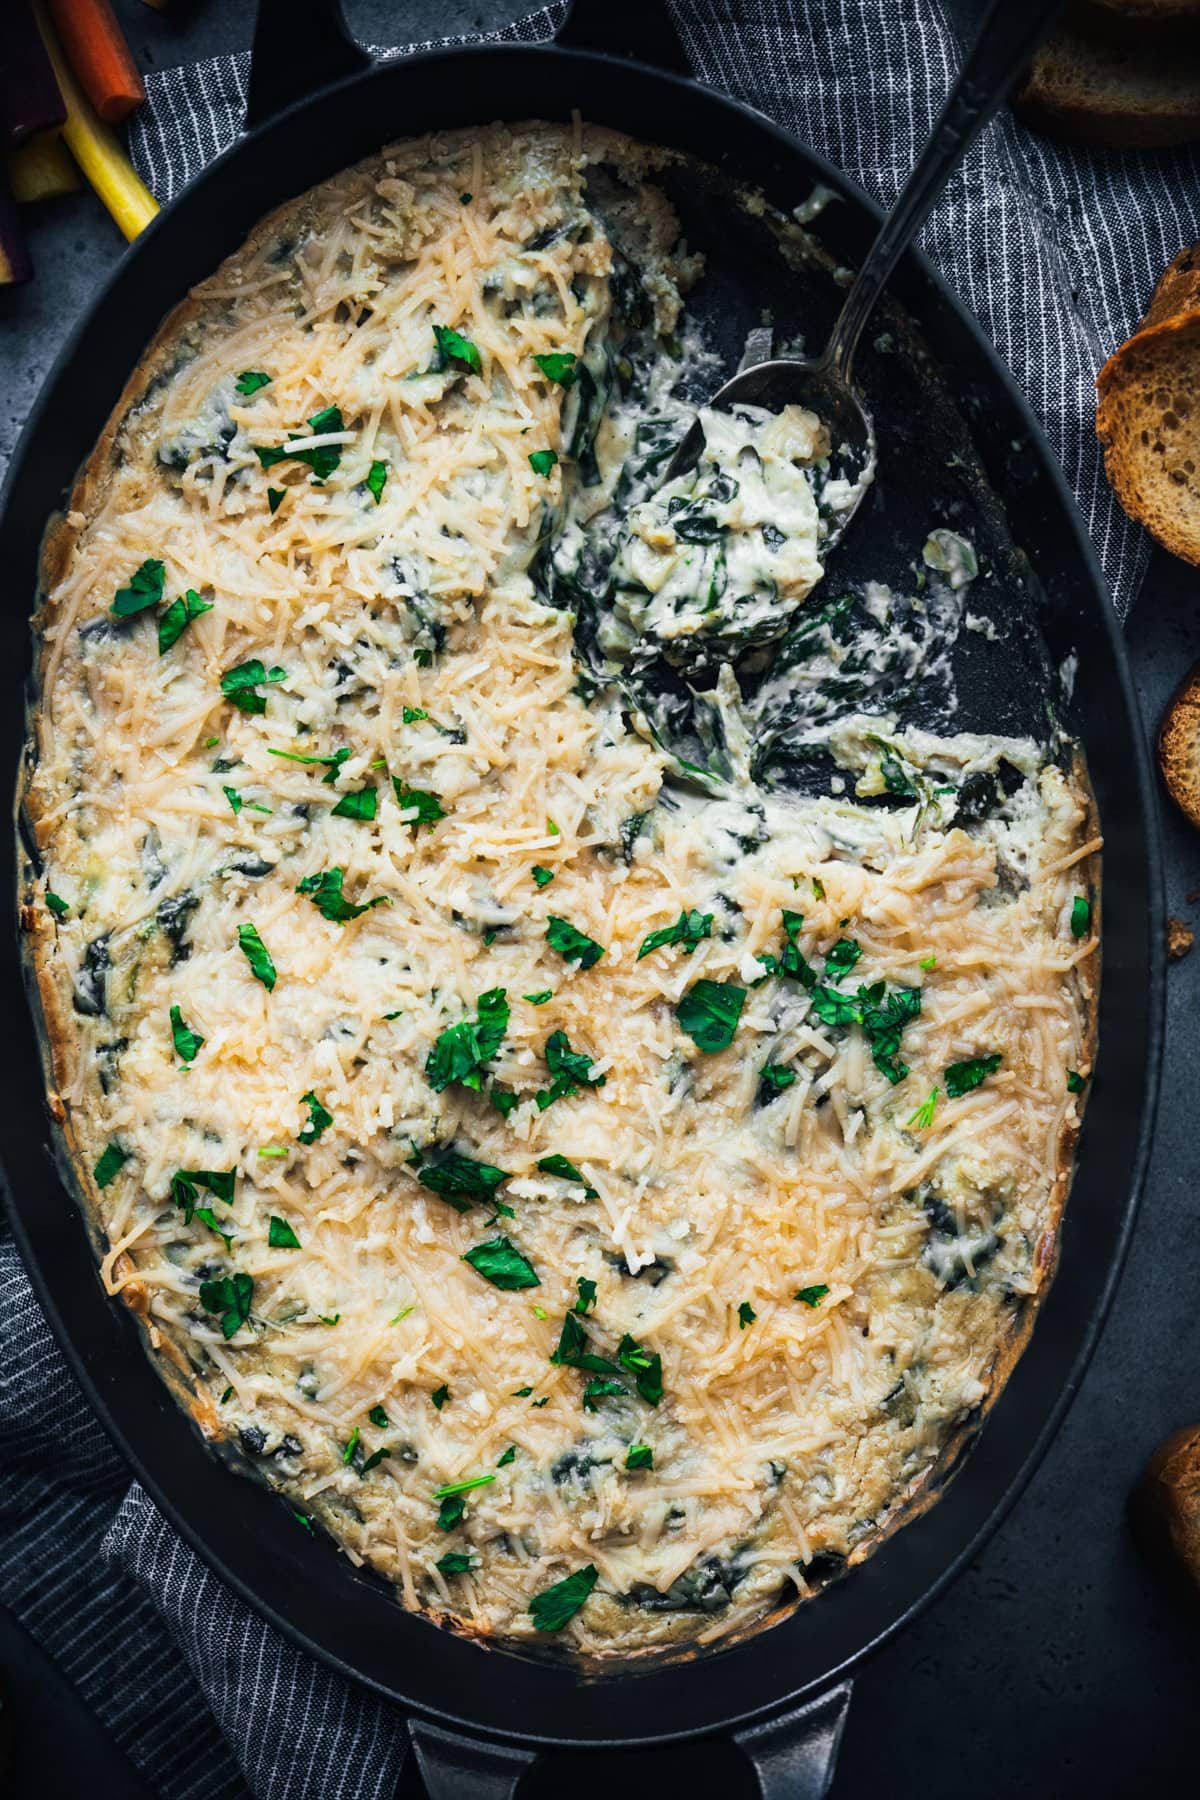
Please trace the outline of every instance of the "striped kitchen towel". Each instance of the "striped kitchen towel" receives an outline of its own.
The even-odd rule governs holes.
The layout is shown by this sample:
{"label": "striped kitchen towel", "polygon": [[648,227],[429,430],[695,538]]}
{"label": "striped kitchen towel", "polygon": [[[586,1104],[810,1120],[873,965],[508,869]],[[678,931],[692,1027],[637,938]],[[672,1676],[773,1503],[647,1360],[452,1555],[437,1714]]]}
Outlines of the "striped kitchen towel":
{"label": "striped kitchen towel", "polygon": [[[0,1232],[0,1598],[51,1653],[163,1799],[382,1800],[394,1794],[406,1752],[404,1722],[395,1712],[298,1652],[230,1593],[181,1540],[130,1476],[90,1413],[50,1333],[9,1236]],[[1053,146],[1025,133],[1006,112],[990,127],[941,201],[924,237],[925,248],[993,338],[1037,410],[1079,499],[1122,618],[1132,603],[1147,561],[1147,541],[1115,505],[1105,483],[1093,431],[1093,376],[1105,353],[1133,327],[1156,274],[1180,245],[1199,236],[1192,197],[1200,193],[1200,171],[1192,151],[1098,156]],[[674,8],[679,32],[697,75],[758,107],[826,155],[884,204],[891,203],[923,142],[957,61],[957,45],[935,0],[692,0]],[[163,202],[238,135],[249,58],[226,56],[149,76],[149,101],[131,126],[132,154]],[[561,4],[518,21],[500,36],[528,40],[548,36],[563,15]]]}

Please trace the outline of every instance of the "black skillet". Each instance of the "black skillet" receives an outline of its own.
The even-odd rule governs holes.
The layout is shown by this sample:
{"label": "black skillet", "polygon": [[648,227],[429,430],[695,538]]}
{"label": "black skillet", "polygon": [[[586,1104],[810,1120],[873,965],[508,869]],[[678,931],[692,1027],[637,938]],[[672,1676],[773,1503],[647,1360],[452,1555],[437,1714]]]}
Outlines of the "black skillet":
{"label": "black skillet", "polygon": [[[894,314],[860,368],[885,448],[875,492],[854,523],[837,579],[867,574],[902,584],[930,522],[969,526],[988,574],[971,596],[999,635],[964,634],[953,655],[961,723],[1008,731],[1040,724],[1063,658],[1079,659],[1068,723],[1086,747],[1106,841],[1102,899],[1105,940],[1099,1056],[1061,1239],[1061,1267],[1024,1354],[938,1504],[885,1541],[863,1566],[769,1627],[726,1648],[595,1676],[554,1657],[491,1653],[402,1611],[381,1584],[355,1571],[330,1541],[300,1534],[276,1496],[234,1476],[207,1450],[150,1365],[131,1317],[104,1296],[76,1203],[51,1163],[41,1059],[18,956],[14,858],[5,833],[0,988],[10,1036],[0,1134],[15,1230],[52,1323],[95,1407],[145,1486],[185,1538],[255,1608],[306,1649],[411,1712],[422,1771],[435,1797],[500,1800],[541,1749],[594,1747],[598,1752],[731,1733],[752,1760],[763,1795],[809,1800],[826,1792],[856,1664],[947,1585],[1012,1503],[1063,1415],[1096,1339],[1126,1247],[1149,1143],[1158,1075],[1164,934],[1153,789],[1121,639],[1080,517],[1031,413],[978,327],[920,257],[909,255],[892,284],[916,331]],[[834,262],[856,263],[874,234],[878,213],[834,169],[761,116],[690,81],[665,11],[646,0],[636,15],[605,0],[578,0],[555,44],[446,51],[374,67],[342,31],[336,0],[260,0],[247,133],[132,245],[60,357],[16,451],[0,513],[5,602],[0,611],[0,731],[10,776],[19,764],[40,538],[160,319],[276,205],[397,136],[499,117],[582,115],[715,164],[673,184],[688,232],[706,251],[711,271],[697,298],[728,347],[768,300],[782,325],[820,342],[838,298],[822,270],[784,272],[758,226],[730,198],[736,181],[754,183],[787,214],[820,181],[841,196],[819,223]],[[943,692],[933,679],[928,716],[935,722]]]}

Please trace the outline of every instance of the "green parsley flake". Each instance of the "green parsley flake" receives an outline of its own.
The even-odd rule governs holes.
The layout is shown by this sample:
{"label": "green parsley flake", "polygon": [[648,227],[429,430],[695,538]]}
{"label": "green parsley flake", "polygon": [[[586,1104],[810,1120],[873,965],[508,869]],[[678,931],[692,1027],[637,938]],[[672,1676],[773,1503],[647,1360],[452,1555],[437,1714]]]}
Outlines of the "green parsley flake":
{"label": "green parsley flake", "polygon": [[534,864],[530,870],[537,887],[542,888],[555,880],[555,873],[541,865]]}
{"label": "green parsley flake", "polygon": [[568,961],[575,961],[581,970],[587,970],[594,966],[605,954],[604,946],[582,933],[567,920],[557,915],[548,915],[547,921],[546,940],[552,949],[557,951]]}
{"label": "green parsley flake", "polygon": [[268,486],[267,493],[269,511],[271,515],[275,514],[287,493],[287,488],[276,488]]}
{"label": "green parsley flake", "polygon": [[992,1053],[950,1064],[944,1072],[948,1098],[957,1098],[973,1090],[1000,1067],[1003,1058],[1000,1053]]}
{"label": "green parsley flake", "polygon": [[550,352],[536,355],[532,358],[547,379],[565,388],[570,388],[578,380],[577,357],[573,352]]}
{"label": "green parsley flake", "polygon": [[694,950],[700,942],[711,936],[714,915],[695,910],[681,912],[674,924],[650,933],[642,943],[636,960],[640,960],[657,949],[670,946],[680,945],[688,951]]}
{"label": "green parsley flake", "polygon": [[587,1565],[532,1597],[529,1609],[535,1628],[539,1631],[550,1632],[563,1629],[583,1606],[596,1584],[599,1573],[593,1565]]}
{"label": "green parsley flake", "polygon": [[811,1308],[816,1308],[831,1289],[825,1284],[816,1284],[798,1289],[794,1296],[795,1300],[804,1304]]}
{"label": "green parsley flake", "polygon": [[469,1554],[458,1552],[448,1552],[436,1561],[435,1566],[443,1576],[457,1575],[471,1571],[476,1565]]}
{"label": "green parsley flake", "polygon": [[437,795],[431,792],[408,787],[400,777],[393,777],[392,782],[397,801],[404,811],[409,812],[415,809],[416,817],[410,822],[416,835],[422,826],[432,826],[448,816]]}
{"label": "green parsley flake", "polygon": [[1085,1085],[1087,1079],[1075,1070],[1067,1070],[1067,1092],[1074,1094],[1081,1092]]}
{"label": "green parsley flake", "polygon": [[1076,939],[1081,939],[1087,936],[1090,923],[1090,903],[1084,896],[1077,896],[1073,899],[1070,920],[1070,926],[1072,934]]}
{"label": "green parsley flake", "polygon": [[936,966],[937,962],[936,954],[931,954],[919,960],[919,967],[924,971],[930,971]]}
{"label": "green parsley flake", "polygon": [[599,1198],[597,1190],[588,1185],[584,1176],[565,1156],[555,1153],[538,1160],[537,1167],[543,1172],[574,1183],[583,1188],[587,1198]]}
{"label": "green parsley flake", "polygon": [[596,1304],[597,1284],[592,1278],[577,1278],[578,1297],[573,1309],[576,1314],[584,1315]]}
{"label": "green parsley flake", "polygon": [[202,599],[193,589],[188,589],[183,595],[172,601],[160,618],[158,625],[158,644],[160,657],[168,652],[191,623],[213,609],[213,602]]}
{"label": "green parsley flake", "polygon": [[495,1480],[494,1474],[488,1473],[441,1486],[434,1491],[432,1498],[438,1500],[459,1495],[490,1484]]}
{"label": "green parsley flake", "polygon": [[757,1315],[752,1306],[749,1302],[742,1302],[738,1308],[739,1329],[744,1330],[756,1320]]}
{"label": "green parsley flake", "polygon": [[253,975],[271,992],[276,984],[277,974],[276,969],[256,927],[251,923],[238,926],[238,942],[248,961]]}
{"label": "green parsley flake", "polygon": [[772,1099],[795,1083],[797,1077],[795,1071],[785,1066],[773,1063],[767,1063],[760,1072],[760,1081],[765,1094]]}
{"label": "green parsley flake", "polygon": [[525,994],[521,997],[527,1002],[536,1006],[543,1005],[553,997],[553,990],[542,990],[536,993]]}
{"label": "green parsley flake", "polygon": [[647,1351],[627,1332],[618,1344],[617,1359],[622,1368],[633,1374],[638,1393],[647,1404],[657,1407],[663,1396],[662,1364],[660,1353]]}
{"label": "green parsley flake", "polygon": [[93,1169],[93,1175],[98,1187],[104,1189],[111,1185],[117,1174],[130,1158],[130,1154],[114,1140],[109,1143],[101,1154]]}
{"label": "green parsley flake", "polygon": [[368,1415],[371,1422],[381,1429],[387,1429],[390,1423],[389,1418],[382,1404],[377,1404],[370,1409]]}
{"label": "green parsley flake", "polygon": [[654,1465],[654,1452],[651,1446],[639,1443],[630,1445],[627,1452],[625,1466],[627,1470],[652,1469]]}
{"label": "green parsley flake", "polygon": [[684,993],[676,1008],[676,1017],[681,1027],[704,1053],[716,1053],[728,1047],[734,1037],[746,997],[745,990],[731,983],[701,979]]}
{"label": "green parsley flake", "polygon": [[[286,444],[254,450],[264,470],[286,460],[298,461],[308,466],[318,484],[323,483],[340,465],[343,447],[339,444],[324,444],[296,451]],[[296,432],[289,433],[289,439],[297,441],[308,435],[316,437],[343,432],[345,428],[342,414],[338,406],[330,406],[307,420],[308,433]]]}
{"label": "green parsley flake", "polygon": [[243,371],[237,376],[234,392],[242,398],[248,398],[263,387],[270,384],[272,379],[269,375],[261,371]]}
{"label": "green parsley flake", "polygon": [[267,696],[258,692],[259,686],[285,681],[288,673],[279,665],[267,670],[260,659],[253,658],[226,670],[220,677],[221,693],[244,713],[250,715],[263,715],[267,709]]}
{"label": "green parsley flake", "polygon": [[235,1391],[233,1385],[228,1385],[221,1396],[220,1403],[222,1405],[226,1404],[232,1396]]}
{"label": "green parsley flake", "polygon": [[501,1291],[513,1291],[541,1286],[540,1281],[531,1263],[507,1238],[501,1236],[475,1246],[460,1257],[481,1276]]}
{"label": "green parsley flake", "polygon": [[237,1271],[232,1275],[202,1282],[199,1291],[200,1305],[208,1312],[218,1315],[222,1334],[228,1341],[249,1319],[254,1285],[251,1276]]}
{"label": "green parsley flake", "polygon": [[510,1445],[497,1461],[497,1468],[508,1466],[515,1460],[516,1452],[516,1445]]}
{"label": "green parsley flake", "polygon": [[557,452],[552,449],[540,449],[529,454],[528,460],[534,473],[544,478],[549,476],[559,459]]}
{"label": "green parsley flake", "polygon": [[479,349],[473,342],[453,329],[440,325],[433,325],[433,332],[443,367],[446,363],[458,363],[475,374],[481,374],[482,362]]}
{"label": "green parsley flake", "polygon": [[70,904],[60,896],[50,890],[46,890],[44,898],[46,906],[56,918],[66,917],[70,910]]}
{"label": "green parsley flake", "polygon": [[342,764],[351,757],[352,751],[344,746],[329,754],[306,754],[269,747],[267,753],[279,759],[292,761],[300,764],[324,766],[328,772],[321,778],[324,785],[332,785]]}
{"label": "green parsley flake", "polygon": [[894,1086],[908,1074],[908,1066],[896,1060],[903,1028],[921,1013],[921,992],[919,988],[899,987],[887,994],[885,981],[860,986],[856,997],[845,994],[832,987],[817,985],[812,988],[812,1012],[825,1025],[835,1027],[858,1023],[866,1035],[875,1065]]}
{"label": "green parsley flake", "polygon": [[481,995],[477,1005],[477,1017],[459,1022],[439,1034],[427,1058],[425,1067],[426,1077],[435,1092],[441,1092],[453,1082],[459,1082],[478,1092],[482,1087],[481,1068],[498,1052],[508,1028],[510,1011],[505,988],[494,988]]}
{"label": "green parsley flake", "polygon": [[206,1040],[203,1036],[191,1030],[184,1022],[179,1005],[173,1005],[170,1009],[170,1019],[175,1050],[185,1064],[191,1064]]}
{"label": "green parsley flake", "polygon": [[547,1039],[544,1052],[549,1071],[554,1078],[549,1088],[538,1092],[534,1097],[539,1110],[543,1111],[558,1098],[574,1096],[580,1086],[599,1087],[606,1085],[606,1075],[592,1075],[593,1059],[585,1053],[572,1051],[567,1033],[558,1029]]}
{"label": "green parsley flake", "polygon": [[314,1143],[333,1122],[333,1116],[321,1103],[314,1092],[310,1090],[301,1097],[301,1103],[308,1107],[309,1119],[298,1134],[298,1141],[306,1146]]}
{"label": "green parsley flake", "polygon": [[335,867],[301,879],[297,891],[309,897],[325,919],[332,923],[344,924],[357,918],[377,906],[391,903],[386,896],[378,896],[361,904],[356,904],[345,899],[342,892],[344,873],[343,868]]}
{"label": "green parsley flake", "polygon": [[333,808],[331,816],[347,818],[360,822],[374,822],[377,811],[377,794],[374,786],[369,785],[360,789],[346,791]]}
{"label": "green parsley flake", "polygon": [[935,1085],[926,1099],[911,1115],[906,1122],[908,1126],[920,1130],[929,1129],[933,1123],[937,1101],[941,1090]]}
{"label": "green parsley flake", "polygon": [[582,1402],[585,1412],[594,1413],[598,1411],[597,1401],[602,1398],[624,1396],[627,1390],[620,1381],[608,1379],[594,1379],[585,1385],[582,1397]]}
{"label": "green parsley flake", "polygon": [[460,1212],[465,1212],[474,1202],[489,1203],[494,1201],[495,1189],[511,1177],[507,1171],[474,1160],[451,1150],[434,1161],[418,1168],[417,1177],[421,1185],[436,1193]]}
{"label": "green parsley flake", "polygon": [[376,460],[372,461],[366,480],[366,485],[374,500],[375,504],[379,505],[384,487],[388,478],[388,465],[384,460]]}
{"label": "green parsley flake", "polygon": [[447,1384],[444,1384],[432,1391],[430,1397],[432,1405],[440,1412],[450,1397],[450,1391]]}
{"label": "green parsley flake", "polygon": [[243,807],[244,803],[239,793],[230,786],[224,786],[223,791],[235,816],[239,814]]}
{"label": "green parsley flake", "polygon": [[288,1222],[279,1216],[271,1215],[269,1220],[268,1243],[270,1247],[284,1249],[298,1249],[302,1247],[296,1233]]}
{"label": "green parsley flake", "polygon": [[403,723],[407,724],[424,721],[428,718],[427,710],[404,705],[402,713]]}
{"label": "green parsley flake", "polygon": [[343,1464],[350,1464],[360,1441],[360,1429],[356,1426],[352,1431],[350,1437],[343,1450],[342,1459]]}
{"label": "green parsley flake", "polygon": [[825,979],[835,984],[847,975],[861,957],[862,951],[860,944],[855,940],[848,938],[840,938],[830,949],[825,958]]}
{"label": "green parsley flake", "polygon": [[148,559],[142,563],[130,578],[128,585],[116,591],[109,610],[117,617],[126,618],[158,605],[163,595],[165,568],[161,559]]}

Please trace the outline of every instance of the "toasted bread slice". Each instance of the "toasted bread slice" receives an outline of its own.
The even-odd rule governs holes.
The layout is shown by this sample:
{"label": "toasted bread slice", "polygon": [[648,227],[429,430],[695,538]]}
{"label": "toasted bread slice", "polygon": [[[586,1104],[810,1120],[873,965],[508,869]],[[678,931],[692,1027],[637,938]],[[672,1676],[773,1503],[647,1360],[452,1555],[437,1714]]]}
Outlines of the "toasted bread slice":
{"label": "toasted bread slice", "polygon": [[1144,524],[1166,548],[1189,562],[1200,564],[1200,310],[1191,309],[1141,329],[1110,357],[1098,375],[1097,431],[1103,446],[1106,474],[1123,508]]}
{"label": "toasted bread slice", "polygon": [[1193,666],[1168,705],[1161,724],[1158,742],[1158,758],[1164,782],[1171,797],[1192,823],[1200,829],[1200,662]]}
{"label": "toasted bread slice", "polygon": [[1176,313],[1200,309],[1200,245],[1193,245],[1178,252],[1158,280],[1146,312],[1141,322],[1141,327],[1156,324]]}
{"label": "toasted bread slice", "polygon": [[1172,1433],[1155,1451],[1131,1497],[1132,1522],[1145,1550],[1154,1558],[1175,1572],[1182,1570],[1190,1579],[1194,1592],[1200,1592],[1200,1426],[1189,1426]]}
{"label": "toasted bread slice", "polygon": [[1027,126],[1064,142],[1111,148],[1154,148],[1184,143],[1200,137],[1200,39],[1193,31],[1161,33],[1146,30],[1141,22],[1091,8],[1073,11],[1038,50],[1012,105]]}

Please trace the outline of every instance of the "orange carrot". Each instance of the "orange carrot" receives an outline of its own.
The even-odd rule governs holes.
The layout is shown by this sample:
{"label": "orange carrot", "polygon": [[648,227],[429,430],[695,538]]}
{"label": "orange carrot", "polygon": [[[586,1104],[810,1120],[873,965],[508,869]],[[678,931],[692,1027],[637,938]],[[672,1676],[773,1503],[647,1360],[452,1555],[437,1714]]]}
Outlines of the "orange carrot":
{"label": "orange carrot", "polygon": [[100,118],[109,124],[119,120],[146,99],[145,88],[112,9],[110,0],[48,0],[48,6],[59,40],[71,66]]}

